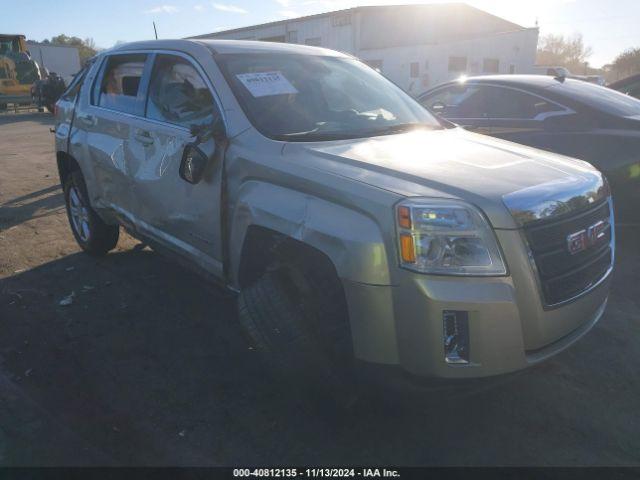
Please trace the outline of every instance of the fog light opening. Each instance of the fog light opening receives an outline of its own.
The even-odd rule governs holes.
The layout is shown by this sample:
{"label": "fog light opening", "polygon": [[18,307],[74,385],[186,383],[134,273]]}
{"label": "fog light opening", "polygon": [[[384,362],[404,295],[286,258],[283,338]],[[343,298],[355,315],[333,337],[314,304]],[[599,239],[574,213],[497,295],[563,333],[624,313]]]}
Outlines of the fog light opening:
{"label": "fog light opening", "polygon": [[445,361],[449,364],[469,364],[469,336],[468,311],[453,311],[445,310],[443,313],[443,336]]}

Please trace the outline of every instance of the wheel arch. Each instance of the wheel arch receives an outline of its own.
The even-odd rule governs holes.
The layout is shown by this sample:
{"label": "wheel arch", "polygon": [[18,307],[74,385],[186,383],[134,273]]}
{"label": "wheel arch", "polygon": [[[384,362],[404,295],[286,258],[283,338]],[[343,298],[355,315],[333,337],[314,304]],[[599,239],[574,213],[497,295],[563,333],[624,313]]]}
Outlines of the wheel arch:
{"label": "wheel arch", "polygon": [[56,154],[56,159],[58,171],[59,176],[61,185],[65,186],[64,185],[69,175],[74,171],[82,170],[79,165],[75,158],[66,152],[62,151],[58,151]]}
{"label": "wheel arch", "polygon": [[237,199],[230,213],[227,274],[230,286],[240,291],[264,272],[273,257],[270,250],[277,244],[282,254],[317,262],[312,268],[324,268],[334,273],[344,296],[355,357],[362,360],[393,364],[398,362],[398,355],[391,294],[389,265],[381,230],[377,224],[363,213],[283,187],[251,180],[239,189]]}
{"label": "wheel arch", "polygon": [[288,188],[258,181],[248,181],[240,189],[230,219],[228,259],[228,270],[230,285],[240,289],[240,276],[246,279],[248,258],[246,254],[254,251],[254,244],[269,235],[287,239],[294,245],[317,250],[331,263],[339,278],[356,282],[380,285],[390,285],[390,280],[387,256],[382,234],[374,220],[355,210]]}
{"label": "wheel arch", "polygon": [[243,288],[251,284],[275,263],[285,263],[290,260],[294,262],[306,261],[316,269],[320,269],[339,280],[338,274],[333,262],[326,254],[317,248],[280,232],[258,225],[250,225],[247,230],[242,248],[241,256],[237,274],[239,287]]}

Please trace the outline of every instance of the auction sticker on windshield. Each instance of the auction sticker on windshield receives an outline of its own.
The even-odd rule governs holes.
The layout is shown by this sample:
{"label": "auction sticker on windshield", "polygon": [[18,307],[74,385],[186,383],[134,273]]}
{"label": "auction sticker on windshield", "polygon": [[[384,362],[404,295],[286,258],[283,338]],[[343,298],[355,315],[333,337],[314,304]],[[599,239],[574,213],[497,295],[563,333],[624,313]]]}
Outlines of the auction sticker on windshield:
{"label": "auction sticker on windshield", "polygon": [[236,76],[254,97],[260,97],[287,94],[297,94],[298,92],[294,86],[284,77],[280,71],[272,71],[268,72],[237,74]]}

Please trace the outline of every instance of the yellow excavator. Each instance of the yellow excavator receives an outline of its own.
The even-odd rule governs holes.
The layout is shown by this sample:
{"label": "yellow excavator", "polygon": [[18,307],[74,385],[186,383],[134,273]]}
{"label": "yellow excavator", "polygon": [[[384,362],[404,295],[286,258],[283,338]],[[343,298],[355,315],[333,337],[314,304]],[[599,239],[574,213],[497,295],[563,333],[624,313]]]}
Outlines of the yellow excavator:
{"label": "yellow excavator", "polygon": [[8,34],[0,34],[0,111],[6,109],[8,104],[32,104],[31,88],[34,83],[41,79],[41,75],[39,66],[31,57],[27,47],[24,35],[16,34],[12,35]]}

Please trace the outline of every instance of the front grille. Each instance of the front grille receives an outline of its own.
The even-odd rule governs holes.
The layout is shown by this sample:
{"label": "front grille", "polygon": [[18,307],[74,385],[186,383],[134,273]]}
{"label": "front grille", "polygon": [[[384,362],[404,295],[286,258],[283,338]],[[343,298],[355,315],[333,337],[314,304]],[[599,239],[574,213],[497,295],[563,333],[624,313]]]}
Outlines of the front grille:
{"label": "front grille", "polygon": [[582,251],[573,254],[569,252],[567,237],[575,233],[586,229],[602,220],[611,223],[609,203],[605,201],[583,212],[564,218],[555,218],[550,221],[538,221],[525,226],[524,231],[537,268],[545,304],[550,306],[572,299],[588,289],[602,279],[610,269],[613,259],[613,254],[611,246],[612,226],[610,225],[599,240]]}

